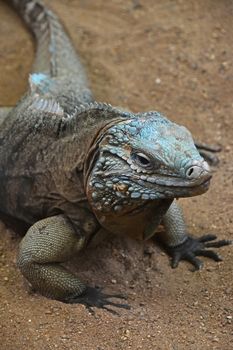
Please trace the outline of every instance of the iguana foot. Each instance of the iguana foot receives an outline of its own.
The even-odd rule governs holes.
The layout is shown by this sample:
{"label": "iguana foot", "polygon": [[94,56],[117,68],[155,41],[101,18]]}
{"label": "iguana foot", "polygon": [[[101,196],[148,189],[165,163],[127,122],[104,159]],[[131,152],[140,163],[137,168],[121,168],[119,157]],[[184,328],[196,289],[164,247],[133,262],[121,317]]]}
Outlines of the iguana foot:
{"label": "iguana foot", "polygon": [[119,308],[130,309],[130,307],[128,304],[116,303],[109,300],[109,299],[113,298],[117,298],[122,300],[126,300],[126,297],[122,295],[118,294],[111,294],[113,295],[102,293],[102,288],[97,287],[95,288],[91,287],[87,287],[83,294],[76,297],[75,296],[66,298],[65,302],[70,303],[76,303],[85,305],[88,310],[93,314],[94,314],[93,307],[102,308],[115,315],[119,315],[116,311],[109,308],[106,306],[111,306]]}
{"label": "iguana foot", "polygon": [[194,238],[190,237],[182,244],[172,248],[169,248],[169,252],[172,258],[171,264],[172,268],[176,268],[181,260],[186,260],[190,262],[194,266],[194,270],[200,270],[203,266],[203,262],[196,257],[201,256],[207,257],[216,261],[223,261],[220,255],[212,250],[206,250],[206,248],[219,248],[228,245],[232,244],[232,241],[228,240],[221,240],[213,242],[217,237],[211,234],[207,234],[209,235],[204,235],[199,238]]}
{"label": "iguana foot", "polygon": [[215,145],[209,145],[204,143],[196,142],[195,141],[195,145],[198,150],[200,154],[210,165],[214,166],[218,164],[219,163],[219,159],[215,153],[220,152],[221,150],[221,146]]}

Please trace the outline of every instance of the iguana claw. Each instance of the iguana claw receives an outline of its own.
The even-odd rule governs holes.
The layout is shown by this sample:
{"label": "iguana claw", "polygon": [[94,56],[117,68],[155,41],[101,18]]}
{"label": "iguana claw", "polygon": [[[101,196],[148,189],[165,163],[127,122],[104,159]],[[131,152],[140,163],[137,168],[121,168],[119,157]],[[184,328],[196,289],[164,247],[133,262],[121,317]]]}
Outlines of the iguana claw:
{"label": "iguana claw", "polygon": [[221,146],[215,145],[209,145],[204,143],[196,142],[195,141],[195,145],[201,156],[212,166],[214,166],[218,164],[219,163],[219,159],[217,155],[214,153],[220,152],[221,150]]}
{"label": "iguana claw", "polygon": [[94,314],[94,312],[93,307],[102,308],[115,315],[119,315],[119,313],[107,307],[107,306],[111,306],[119,308],[130,309],[130,307],[128,304],[116,303],[109,300],[109,299],[113,298],[117,298],[122,300],[126,300],[126,297],[122,295],[118,294],[111,294],[113,295],[102,293],[102,288],[97,287],[95,288],[91,287],[87,287],[84,293],[80,296],[67,298],[66,301],[68,303],[74,303],[83,304],[88,309],[90,313]]}
{"label": "iguana claw", "polygon": [[212,250],[206,250],[206,248],[219,248],[233,243],[229,240],[222,240],[211,242],[217,238],[215,235],[209,234],[208,235],[204,235],[199,238],[195,238],[189,237],[185,242],[180,245],[175,247],[169,248],[169,252],[172,258],[171,264],[172,268],[176,268],[181,260],[186,260],[190,262],[194,266],[194,270],[200,270],[203,266],[203,262],[196,257],[201,256],[207,257],[216,261],[223,261],[220,255]]}

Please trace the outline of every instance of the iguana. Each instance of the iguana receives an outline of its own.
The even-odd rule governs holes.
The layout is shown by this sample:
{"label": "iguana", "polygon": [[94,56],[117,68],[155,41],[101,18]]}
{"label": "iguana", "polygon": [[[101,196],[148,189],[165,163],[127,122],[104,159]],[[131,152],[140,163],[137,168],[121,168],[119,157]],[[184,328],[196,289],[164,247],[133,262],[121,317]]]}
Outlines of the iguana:
{"label": "iguana", "polygon": [[88,287],[62,265],[90,243],[101,227],[113,233],[130,234],[137,239],[149,239],[154,235],[159,224],[163,224],[166,230],[163,240],[171,256],[172,267],[176,267],[180,260],[188,260],[197,270],[203,266],[197,256],[209,257],[216,261],[222,260],[218,254],[205,248],[220,247],[231,243],[226,240],[215,241],[216,235],[205,235],[199,238],[193,238],[187,232],[181,208],[177,204],[176,198],[200,195],[208,190],[211,176],[210,168],[201,155],[208,155],[204,149],[197,149],[190,133],[185,127],[177,125],[158,112],[152,111],[141,113],[134,113],[103,103],[96,102],[89,88],[84,70],[74,49],[58,18],[39,0],[13,0],[7,2],[13,5],[32,31],[37,41],[36,59],[29,81],[29,88],[26,94],[13,109],[2,112],[0,130],[0,210],[27,223],[30,227],[21,242],[17,263],[21,272],[34,288],[43,295],[61,301],[105,308],[108,304],[127,308],[127,304],[115,303],[110,300],[110,296],[95,288]]}

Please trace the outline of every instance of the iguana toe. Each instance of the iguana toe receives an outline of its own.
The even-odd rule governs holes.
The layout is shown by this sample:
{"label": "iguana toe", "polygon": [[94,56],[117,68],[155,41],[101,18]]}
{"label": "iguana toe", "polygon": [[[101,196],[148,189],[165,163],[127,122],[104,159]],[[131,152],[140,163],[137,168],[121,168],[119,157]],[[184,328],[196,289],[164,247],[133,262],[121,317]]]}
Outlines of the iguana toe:
{"label": "iguana toe", "polygon": [[195,141],[195,145],[199,152],[202,157],[212,166],[216,166],[219,162],[219,157],[215,154],[221,151],[221,146],[217,145],[209,145],[204,143],[196,142]]}
{"label": "iguana toe", "polygon": [[232,241],[228,240],[221,240],[213,242],[217,237],[211,234],[203,236],[199,238],[188,237],[186,241],[178,246],[169,248],[169,252],[172,258],[171,263],[172,268],[176,268],[181,260],[185,260],[189,262],[194,266],[194,270],[200,270],[203,266],[203,262],[196,257],[199,256],[207,257],[217,262],[222,261],[222,257],[219,254],[212,250],[206,250],[206,248],[219,248],[228,245],[232,244]]}
{"label": "iguana toe", "polygon": [[74,296],[73,296],[66,298],[65,302],[75,304],[75,303],[79,304],[83,304],[93,315],[94,313],[93,308],[95,307],[104,309],[113,314],[118,315],[118,313],[114,310],[110,308],[108,308],[108,306],[112,306],[118,308],[130,309],[129,305],[125,303],[120,303],[114,302],[108,299],[115,298],[122,300],[126,300],[126,297],[122,295],[118,294],[108,294],[102,293],[102,288],[97,287],[95,288],[91,287],[87,287],[85,291],[82,295]]}

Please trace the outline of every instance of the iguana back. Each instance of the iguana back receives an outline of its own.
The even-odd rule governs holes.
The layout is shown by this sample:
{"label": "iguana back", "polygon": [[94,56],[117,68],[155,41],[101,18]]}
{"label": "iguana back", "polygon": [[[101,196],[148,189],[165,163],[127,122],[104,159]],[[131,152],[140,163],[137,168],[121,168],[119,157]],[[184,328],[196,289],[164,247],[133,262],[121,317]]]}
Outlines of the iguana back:
{"label": "iguana back", "polygon": [[[74,167],[77,162],[81,163],[84,151],[79,148],[79,154],[70,150],[70,142],[66,142],[61,135],[62,124],[73,116],[80,104],[92,102],[92,96],[88,87],[86,75],[78,57],[69,39],[56,15],[43,5],[41,1],[19,0],[7,1],[15,7],[36,38],[37,45],[35,61],[29,80],[29,88],[27,92],[14,109],[12,109],[0,125],[0,193],[1,211],[8,213],[29,222],[33,222],[38,218],[47,214],[46,198],[50,197],[48,206],[57,201],[59,186],[55,184],[51,174],[60,171],[54,165],[56,153],[56,161],[61,157],[60,166],[70,171],[69,164]],[[79,196],[83,197],[83,187],[77,179],[74,193],[77,186],[76,196],[78,202]],[[21,212],[23,207],[25,212],[28,206],[28,214]],[[76,140],[73,140],[73,145],[77,150]],[[65,161],[62,153],[67,152]],[[82,142],[84,150],[87,142]],[[62,174],[57,174],[62,180]]]}
{"label": "iguana back", "polygon": [[37,43],[36,58],[32,73],[29,79],[29,87],[28,91],[18,104],[6,117],[0,125],[0,210],[30,223],[58,212],[68,212],[71,217],[73,211],[75,219],[77,219],[77,206],[87,205],[83,179],[83,171],[85,158],[95,137],[101,129],[113,121],[118,121],[127,114],[104,104],[94,102],[88,86],[84,70],[76,53],[68,37],[56,16],[39,1],[21,1],[13,0],[9,2],[17,9],[36,37]]}

